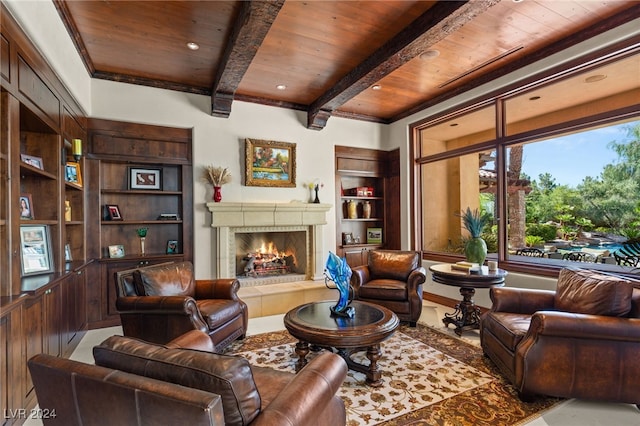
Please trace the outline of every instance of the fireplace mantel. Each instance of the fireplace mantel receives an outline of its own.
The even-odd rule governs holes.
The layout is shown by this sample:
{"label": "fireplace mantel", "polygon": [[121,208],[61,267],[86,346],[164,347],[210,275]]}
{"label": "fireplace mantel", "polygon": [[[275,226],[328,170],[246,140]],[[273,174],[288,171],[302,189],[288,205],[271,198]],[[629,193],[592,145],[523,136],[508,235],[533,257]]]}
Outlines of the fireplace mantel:
{"label": "fireplace mantel", "polygon": [[215,237],[217,252],[214,260],[217,266],[217,278],[234,277],[236,273],[235,266],[235,254],[234,236],[235,232],[246,231],[248,227],[252,230],[272,228],[282,230],[288,227],[306,229],[309,242],[309,251],[307,273],[307,279],[321,279],[324,268],[324,258],[325,254],[322,227],[327,223],[326,214],[332,206],[331,204],[294,202],[288,203],[258,203],[210,202],[206,205],[212,216],[211,227],[217,230]]}

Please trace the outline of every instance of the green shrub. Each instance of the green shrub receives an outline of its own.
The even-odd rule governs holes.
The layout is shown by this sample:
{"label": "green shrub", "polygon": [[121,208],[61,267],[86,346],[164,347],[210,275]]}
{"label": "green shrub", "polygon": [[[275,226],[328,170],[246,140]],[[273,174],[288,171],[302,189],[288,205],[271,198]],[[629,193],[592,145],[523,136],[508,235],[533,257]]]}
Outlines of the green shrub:
{"label": "green shrub", "polygon": [[540,237],[543,241],[550,241],[556,239],[557,229],[555,225],[547,224],[527,224],[526,228],[526,232],[527,236],[536,236]]}
{"label": "green shrub", "polygon": [[545,241],[542,237],[534,235],[527,235],[525,238],[525,242],[526,246],[531,247],[535,246],[536,245],[543,244]]}

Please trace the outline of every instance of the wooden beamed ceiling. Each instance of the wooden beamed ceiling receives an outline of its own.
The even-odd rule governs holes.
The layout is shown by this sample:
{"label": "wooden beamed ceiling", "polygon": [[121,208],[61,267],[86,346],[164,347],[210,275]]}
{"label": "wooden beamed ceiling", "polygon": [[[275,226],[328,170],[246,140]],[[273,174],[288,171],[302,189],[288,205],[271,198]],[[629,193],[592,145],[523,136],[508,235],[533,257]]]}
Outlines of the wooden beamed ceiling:
{"label": "wooden beamed ceiling", "polygon": [[[211,96],[212,116],[225,118],[231,114],[234,99],[306,111],[308,128],[321,130],[332,116],[390,123],[597,35],[640,17],[640,3],[632,1],[542,0],[410,1],[236,1],[135,1],[109,2],[52,0],[92,77]],[[201,47],[194,51],[186,49],[187,42],[195,42]]]}

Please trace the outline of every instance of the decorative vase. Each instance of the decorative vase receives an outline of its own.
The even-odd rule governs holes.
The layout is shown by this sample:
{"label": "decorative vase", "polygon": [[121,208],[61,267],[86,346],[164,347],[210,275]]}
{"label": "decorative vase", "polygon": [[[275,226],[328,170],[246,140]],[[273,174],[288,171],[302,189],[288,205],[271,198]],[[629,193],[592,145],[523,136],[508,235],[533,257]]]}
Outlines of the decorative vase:
{"label": "decorative vase", "polygon": [[351,200],[349,201],[348,202],[348,218],[351,219],[356,219],[357,217],[357,205],[355,201],[356,200]]}
{"label": "decorative vase", "polygon": [[350,305],[352,298],[352,289],[350,283],[352,272],[345,258],[341,258],[330,251],[325,267],[325,285],[330,288],[327,284],[329,280],[334,282],[339,292],[339,299],[336,305],[329,308],[333,316],[352,318],[355,314],[355,308]]}
{"label": "decorative vase", "polygon": [[363,218],[368,219],[370,218],[371,214],[371,205],[369,201],[364,201],[363,204]]}
{"label": "decorative vase", "polygon": [[468,240],[465,245],[465,256],[467,261],[472,263],[476,263],[483,266],[487,253],[487,249],[486,242],[480,237],[475,237]]}
{"label": "decorative vase", "polygon": [[315,189],[315,198],[313,202],[314,203],[320,203],[319,197],[318,194],[319,188],[317,184],[314,189]]}
{"label": "decorative vase", "polygon": [[213,194],[213,198],[214,202],[219,202],[222,200],[221,187],[222,186],[215,186],[213,187],[214,191]]}
{"label": "decorative vase", "polygon": [[140,237],[140,253],[141,255],[145,255],[145,243],[146,237]]}

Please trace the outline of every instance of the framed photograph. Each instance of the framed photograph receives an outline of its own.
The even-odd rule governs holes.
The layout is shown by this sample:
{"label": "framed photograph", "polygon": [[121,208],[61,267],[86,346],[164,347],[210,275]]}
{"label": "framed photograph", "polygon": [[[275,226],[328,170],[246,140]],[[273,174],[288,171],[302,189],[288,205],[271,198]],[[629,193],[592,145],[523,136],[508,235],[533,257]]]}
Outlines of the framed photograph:
{"label": "framed photograph", "polygon": [[31,194],[22,193],[19,198],[19,205],[20,219],[34,219],[34,215],[33,208],[32,198]]}
{"label": "framed photograph", "polygon": [[106,215],[107,220],[118,221],[124,220],[123,219],[119,209],[118,205],[105,205]]}
{"label": "framed photograph", "polygon": [[150,168],[145,168],[129,167],[129,189],[150,190],[162,190],[162,174],[161,176],[162,169]]}
{"label": "framed photograph", "polygon": [[111,245],[109,246],[108,247],[109,257],[112,258],[121,258],[125,256],[125,252],[124,247],[123,245]]}
{"label": "framed photograph", "polygon": [[29,165],[42,170],[44,169],[43,165],[43,161],[41,157],[37,157],[29,155],[23,154],[21,154],[21,161]]}
{"label": "framed photograph", "polygon": [[376,227],[378,228],[368,228],[367,231],[367,244],[381,244],[382,242],[382,228]]}
{"label": "framed photograph", "polygon": [[49,233],[49,229],[47,225],[36,225],[32,226],[20,226],[22,272],[23,276],[49,273],[54,271],[51,249],[51,243]]}
{"label": "framed photograph", "polygon": [[79,186],[82,186],[82,179],[81,175],[80,164],[76,162],[67,162],[65,166],[65,182],[73,183]]}
{"label": "framed photograph", "polygon": [[167,243],[166,253],[169,254],[177,254],[178,252],[178,241],[176,240],[168,240]]}
{"label": "framed photograph", "polygon": [[292,143],[247,139],[245,140],[246,160],[246,174],[245,185],[250,186],[275,187],[296,187],[296,144]]}
{"label": "framed photograph", "polygon": [[65,244],[65,262],[70,262],[73,260],[72,257],[72,253],[71,248],[69,243]]}

